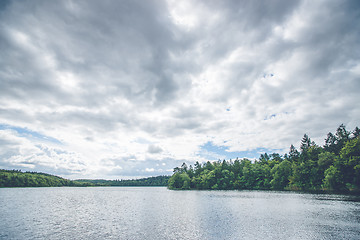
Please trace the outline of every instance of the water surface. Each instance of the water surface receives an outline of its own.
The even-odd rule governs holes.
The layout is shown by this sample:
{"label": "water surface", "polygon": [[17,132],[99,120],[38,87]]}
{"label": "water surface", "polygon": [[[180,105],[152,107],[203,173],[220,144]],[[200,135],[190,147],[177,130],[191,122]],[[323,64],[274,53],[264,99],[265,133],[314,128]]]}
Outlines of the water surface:
{"label": "water surface", "polygon": [[258,191],[172,191],[162,187],[101,187],[85,188],[64,187],[60,188],[0,188],[0,239],[360,239],[360,197],[341,195],[309,194],[286,192]]}

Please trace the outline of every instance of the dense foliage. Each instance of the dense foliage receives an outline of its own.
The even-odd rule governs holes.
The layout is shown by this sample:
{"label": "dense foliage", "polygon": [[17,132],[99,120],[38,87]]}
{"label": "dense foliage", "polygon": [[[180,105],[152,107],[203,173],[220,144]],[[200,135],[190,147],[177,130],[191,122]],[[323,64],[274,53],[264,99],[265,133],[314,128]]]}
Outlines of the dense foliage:
{"label": "dense foliage", "polygon": [[194,166],[187,166],[184,162],[181,167],[176,167],[173,174],[168,183],[169,189],[265,189],[288,190],[308,190],[315,191],[320,190],[343,191],[360,191],[360,130],[357,126],[354,131],[350,132],[346,130],[344,125],[340,125],[335,134],[328,133],[324,146],[318,146],[305,134],[302,140],[299,152],[292,144],[289,153],[282,156],[276,153],[270,154],[262,154],[259,159],[253,162],[247,159],[239,159],[227,161],[208,162],[201,164],[197,161]]}
{"label": "dense foliage", "polygon": [[87,186],[90,184],[81,183],[73,181],[56,176],[44,173],[32,172],[22,172],[19,170],[0,170],[0,187],[49,187],[72,186]]}
{"label": "dense foliage", "polygon": [[170,176],[159,176],[155,177],[151,177],[138,179],[126,180],[90,180],[86,179],[82,180],[77,180],[77,182],[95,184],[93,185],[102,186],[167,186]]}

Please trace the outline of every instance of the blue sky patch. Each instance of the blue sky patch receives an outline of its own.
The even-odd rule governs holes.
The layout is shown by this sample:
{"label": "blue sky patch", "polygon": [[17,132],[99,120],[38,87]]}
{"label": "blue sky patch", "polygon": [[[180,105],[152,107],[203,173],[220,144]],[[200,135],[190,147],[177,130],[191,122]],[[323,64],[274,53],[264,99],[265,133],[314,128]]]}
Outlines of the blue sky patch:
{"label": "blue sky patch", "polygon": [[273,114],[271,115],[266,117],[264,120],[269,120],[274,118],[278,115],[274,114]]}
{"label": "blue sky patch", "polygon": [[253,159],[254,158],[258,159],[259,158],[261,154],[265,152],[269,154],[275,152],[274,150],[263,148],[257,148],[253,150],[249,151],[238,151],[232,152],[228,151],[229,147],[225,146],[219,146],[215,145],[210,141],[205,144],[201,146],[201,150],[198,155],[202,157],[206,158],[209,160],[218,160],[220,157],[222,161],[224,157],[226,160],[240,158],[249,158]]}
{"label": "blue sky patch", "polygon": [[27,138],[34,138],[40,140],[54,143],[58,144],[62,144],[60,141],[52,137],[47,136],[34,131],[30,130],[26,128],[16,127],[18,126],[13,126],[5,124],[0,124],[0,130],[12,130],[17,132],[19,136]]}

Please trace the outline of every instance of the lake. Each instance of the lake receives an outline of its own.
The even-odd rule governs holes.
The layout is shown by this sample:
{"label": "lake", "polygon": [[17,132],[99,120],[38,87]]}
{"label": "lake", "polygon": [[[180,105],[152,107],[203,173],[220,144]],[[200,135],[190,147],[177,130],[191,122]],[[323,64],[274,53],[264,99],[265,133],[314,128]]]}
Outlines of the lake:
{"label": "lake", "polygon": [[85,188],[67,187],[59,188],[0,188],[0,239],[264,239],[360,239],[360,198],[356,196],[264,191],[172,191],[162,187],[89,187]]}

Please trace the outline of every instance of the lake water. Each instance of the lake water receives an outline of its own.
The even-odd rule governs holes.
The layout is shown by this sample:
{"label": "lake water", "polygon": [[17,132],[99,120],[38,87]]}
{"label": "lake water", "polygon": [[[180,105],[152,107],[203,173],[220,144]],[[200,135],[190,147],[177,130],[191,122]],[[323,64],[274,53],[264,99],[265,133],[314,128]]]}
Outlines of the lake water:
{"label": "lake water", "polygon": [[360,239],[360,197],[341,195],[307,194],[288,192],[254,191],[172,191],[162,187],[96,187],[80,188],[65,187],[61,188],[6,188],[0,189],[0,239],[263,239]]}

